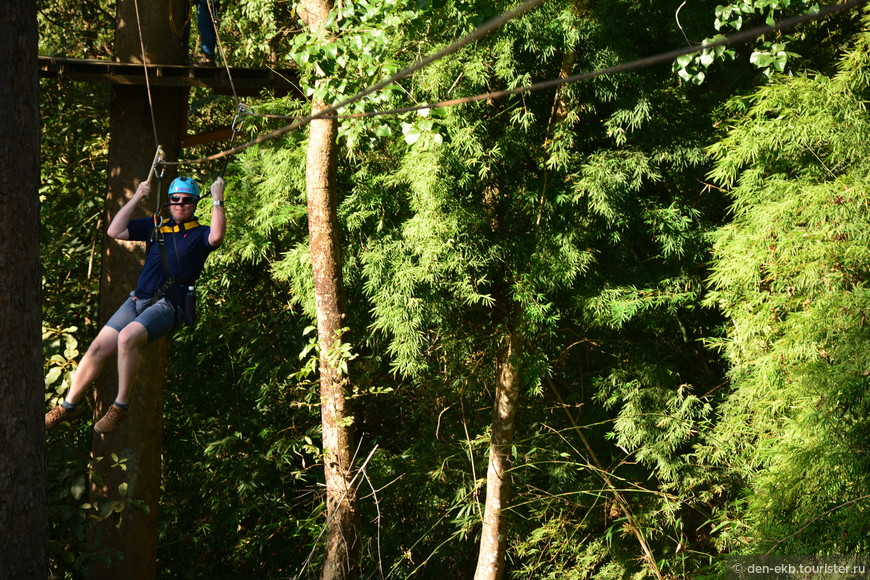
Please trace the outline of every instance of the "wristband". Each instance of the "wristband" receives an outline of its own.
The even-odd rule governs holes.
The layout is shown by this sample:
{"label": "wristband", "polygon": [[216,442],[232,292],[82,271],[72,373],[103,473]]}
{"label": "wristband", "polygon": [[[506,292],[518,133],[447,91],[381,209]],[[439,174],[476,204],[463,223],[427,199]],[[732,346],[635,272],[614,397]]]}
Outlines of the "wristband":
{"label": "wristband", "polygon": [[214,200],[213,202],[213,206],[218,206],[223,207],[224,205],[224,201],[222,200]]}

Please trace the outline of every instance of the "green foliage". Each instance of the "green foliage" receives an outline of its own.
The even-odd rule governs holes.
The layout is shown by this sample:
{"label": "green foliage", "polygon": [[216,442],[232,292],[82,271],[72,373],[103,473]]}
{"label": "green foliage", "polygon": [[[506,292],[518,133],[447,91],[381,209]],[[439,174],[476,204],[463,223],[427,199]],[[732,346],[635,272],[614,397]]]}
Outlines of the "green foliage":
{"label": "green foliage", "polygon": [[[302,332],[306,317],[285,302],[276,302],[273,297],[289,290],[273,280],[265,264],[275,259],[274,247],[252,260],[239,259],[236,253],[245,247],[251,232],[231,227],[223,248],[207,264],[198,295],[199,322],[195,332],[188,328],[175,337],[167,386],[159,565],[163,575],[174,577],[206,575],[216,578],[295,576],[319,530],[322,499],[315,486],[323,477],[315,442],[320,438],[316,388],[309,378],[296,373],[304,340]],[[229,192],[240,195],[233,211],[243,211],[243,186],[231,177]]]}
{"label": "green foliage", "polygon": [[[868,210],[868,128],[865,106],[852,89],[855,72],[846,67],[837,77],[812,76],[779,80],[754,94],[747,112],[711,151],[717,162],[712,176],[723,185],[733,186],[735,221],[715,234],[715,253],[709,302],[717,304],[729,318],[728,338],[715,344],[729,357],[734,390],[719,410],[720,419],[701,456],[733,472],[744,481],[747,515],[756,532],[749,537],[748,549],[771,549],[784,553],[850,553],[866,550],[866,522],[852,502],[868,493],[865,456],[867,425],[862,410],[866,405],[867,376],[870,363],[866,351],[867,274],[870,264]],[[864,36],[846,63],[856,63],[868,49]]]}
{"label": "green foliage", "polygon": [[220,4],[220,12],[218,16],[219,32],[227,60],[235,66],[251,63],[259,63],[278,60],[276,52],[288,36],[292,35],[295,28],[290,17],[290,8],[285,3],[272,0],[262,1],[241,0],[237,2],[225,2]]}
{"label": "green foliage", "polygon": [[[464,577],[474,568],[485,484],[496,363],[509,331],[523,334],[521,410],[517,416],[508,548],[509,574],[517,578],[623,578],[647,575],[634,525],[667,577],[690,577],[715,568],[722,553],[773,548],[784,553],[865,551],[867,335],[867,97],[869,52],[863,42],[836,65],[829,59],[855,27],[845,18],[835,31],[812,27],[729,64],[725,48],[681,60],[683,86],[665,69],[649,69],[506,98],[405,114],[341,120],[337,172],[349,314],[337,357],[347,369],[360,458],[370,457],[360,478],[364,574],[391,578]],[[238,154],[228,171],[229,236],[209,261],[198,290],[200,322],[173,337],[166,393],[159,559],[161,577],[318,577],[324,515],[315,347],[309,330],[316,316],[306,223],[304,130]],[[43,262],[47,402],[57,400],[89,334],[95,331],[108,89],[43,81]],[[405,4],[364,0],[338,5],[322,38],[305,33],[290,3],[245,0],[224,5],[219,29],[231,64],[296,63],[307,94],[335,103],[454,41],[508,6],[487,2]],[[671,7],[621,0],[606,3],[552,2],[344,112],[369,112],[485,93],[629,61],[684,42]],[[49,433],[53,570],[72,577],[108,555],[86,535],[88,517],[120,517],[137,503],[84,505],[89,424]],[[689,33],[716,16],[719,33],[807,8],[807,3],[746,1],[716,8],[708,2],[685,6],[680,23]],[[45,25],[44,49],[71,54],[105,54],[112,21],[100,16],[92,33],[58,37]],[[227,121],[227,99],[193,90],[189,130],[212,128]],[[772,83],[749,98],[743,97],[748,59],[770,71]],[[288,98],[255,103],[257,112],[304,116],[308,104]],[[810,58],[813,69],[840,73],[781,79],[786,56],[792,69]],[[273,120],[245,118],[244,137],[268,130]],[[732,366],[728,385],[719,358],[700,343],[713,343]],[[733,223],[726,224],[726,200],[710,181],[730,191]],[[44,15],[70,16],[64,1]],[[207,183],[212,167],[193,169]],[[716,62],[730,74],[707,75]]]}
{"label": "green foliage", "polygon": [[[416,14],[403,8],[403,4],[394,0],[357,0],[340,4],[330,15],[322,31],[315,33],[306,30],[295,35],[291,44],[289,57],[298,67],[303,76],[301,82],[307,97],[332,104],[336,104],[377,81],[392,75],[400,69],[396,57],[397,41],[401,41],[403,31]],[[360,112],[382,106],[390,101],[390,95],[398,87],[390,87],[353,105],[346,112]],[[322,78],[323,82],[315,83],[315,78]]]}
{"label": "green foliage", "polygon": [[[725,39],[726,32],[742,30],[747,23],[772,26],[789,16],[797,14],[811,14],[819,11],[819,3],[814,0],[742,0],[715,7],[713,25],[718,34],[704,39],[700,44],[702,47]],[[788,50],[791,45],[801,43],[802,38],[812,34],[800,30],[788,32],[784,35],[759,36],[748,60],[768,78],[773,74],[785,72],[790,62],[794,62],[800,55]],[[714,63],[735,59],[737,55],[735,48],[720,45],[712,48],[704,48],[698,52],[679,57],[673,64],[673,69],[683,81],[701,85],[707,77],[707,72]],[[815,48],[810,43],[809,50]]]}
{"label": "green foliage", "polygon": [[44,56],[59,56],[71,58],[110,58],[113,53],[112,44],[114,36],[115,14],[110,8],[95,0],[87,0],[75,2],[63,2],[40,0],[36,3],[39,31],[39,55]]}
{"label": "green foliage", "polygon": [[51,329],[43,327],[43,349],[46,366],[45,372],[46,400],[50,408],[60,403],[72,383],[72,376],[76,365],[75,361],[79,354],[78,342],[73,333],[78,329],[74,327],[59,329]]}
{"label": "green foliage", "polygon": [[[557,95],[537,95],[445,110],[419,133],[440,138],[407,138],[366,159],[382,167],[375,182],[370,167],[360,168],[342,212],[363,218],[348,233],[352,240],[365,233],[361,260],[366,296],[372,303],[371,345],[385,344],[391,366],[409,385],[396,396],[433,398],[432,387],[440,384],[439,428],[457,431],[471,453],[487,435],[488,399],[483,389],[493,384],[493,368],[506,328],[519,327],[529,340],[523,358],[524,396],[531,395],[520,414],[523,427],[556,420],[539,407],[546,407],[548,376],[559,377],[574,404],[606,405],[610,412],[599,411],[593,446],[627,479],[656,478],[651,490],[633,489],[631,504],[650,529],[651,542],[667,546],[681,522],[680,508],[657,494],[659,484],[679,491],[689,466],[681,458],[706,421],[711,409],[679,375],[704,383],[715,378],[673,358],[655,356],[663,343],[694,360],[691,342],[703,313],[687,312],[698,307],[702,271],[695,265],[706,256],[702,233],[703,218],[680,186],[705,161],[695,117],[660,118],[650,112],[667,103],[673,109],[683,97],[670,91],[668,77],[652,75],[606,80],[589,87],[568,87]],[[613,490],[602,490],[600,477],[573,478],[564,458],[547,467],[523,447],[559,458],[563,440],[548,446],[541,432],[518,444],[514,488],[519,497],[511,528],[512,567],[535,576],[589,573],[578,562],[593,562],[598,575],[640,573],[631,556],[639,549],[633,536],[623,534],[623,522],[602,521],[592,500],[563,509],[558,498],[577,495],[612,502]],[[596,48],[578,67],[619,61],[636,49],[603,23],[614,22],[606,11],[577,20],[571,8],[551,6],[485,43],[486,50],[465,52],[415,78],[413,94],[435,101],[448,86],[456,96],[558,75],[560,63],[549,56],[571,42]],[[459,486],[456,522],[458,537],[465,537],[480,507],[466,503],[473,486]],[[605,534],[612,541],[569,548],[551,560],[540,560],[539,545],[574,546],[575,537]],[[485,412],[450,420],[457,396],[472,397]],[[570,352],[578,333],[603,352]],[[582,526],[562,528],[560,512],[585,520]],[[486,455],[475,455],[471,470],[481,479]],[[606,424],[625,452],[607,442]],[[461,457],[461,444],[454,452],[436,451],[440,457]],[[563,113],[546,132],[555,106]],[[363,409],[363,427],[377,420]],[[696,562],[696,556],[683,555],[673,562]],[[678,534],[676,544],[692,541]]]}
{"label": "green foliage", "polygon": [[687,392],[688,385],[673,385],[674,377],[657,376],[662,369],[635,365],[636,380],[622,369],[607,376],[597,396],[606,408],[619,405],[619,413],[615,419],[610,437],[616,440],[620,447],[633,450],[637,461],[649,466],[662,483],[666,484],[676,481],[684,464],[684,459],[678,451],[687,443],[692,441],[699,429],[699,424],[710,411],[710,407],[697,397]]}
{"label": "green foliage", "polygon": [[[48,481],[49,511],[49,537],[51,554],[49,560],[52,577],[81,577],[97,566],[105,567],[122,558],[123,554],[106,549],[103,545],[103,532],[94,532],[93,524],[108,520],[119,527],[127,510],[148,510],[142,501],[128,495],[127,484],[121,484],[119,491],[121,499],[105,500],[89,496],[90,485],[104,486],[100,473],[94,466],[103,459],[90,456],[85,442],[90,440],[90,425],[75,428],[65,425],[57,428],[49,436],[47,457],[50,465]],[[113,455],[111,469],[125,470],[124,461]],[[73,434],[77,442],[65,442],[60,438],[68,438]]]}
{"label": "green foliage", "polygon": [[[720,45],[704,48],[698,52],[684,55],[677,58],[673,65],[674,72],[684,81],[699,85],[706,81],[707,69],[718,60],[735,59],[735,52],[720,44]],[[722,41],[726,38],[722,35],[717,35],[705,41],[705,45]],[[774,62],[784,68],[786,54],[782,51],[782,57]],[[753,53],[753,64],[758,64],[755,59],[757,53]],[[769,66],[774,59],[770,59],[765,66]]]}
{"label": "green foliage", "polygon": [[108,91],[106,87],[59,86],[57,80],[42,80],[40,94],[40,107],[43,125],[40,200],[41,229],[40,242],[43,272],[43,293],[47,298],[43,304],[44,326],[87,328],[95,316],[99,284],[100,254],[104,226],[101,213],[105,179],[105,167],[108,150],[107,137],[108,125],[101,112],[108,107]]}

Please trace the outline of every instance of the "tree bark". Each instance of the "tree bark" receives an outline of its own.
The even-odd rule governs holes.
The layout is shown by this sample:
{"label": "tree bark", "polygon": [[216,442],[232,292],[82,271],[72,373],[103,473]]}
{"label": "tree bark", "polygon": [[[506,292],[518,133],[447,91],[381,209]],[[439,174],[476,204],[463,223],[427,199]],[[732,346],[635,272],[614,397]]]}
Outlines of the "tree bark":
{"label": "tree bark", "polygon": [[498,580],[503,577],[505,566],[507,519],[506,509],[510,501],[511,487],[512,447],[520,388],[520,370],[519,365],[522,343],[519,331],[513,330],[508,333],[507,342],[497,363],[497,380],[487,478],[487,488],[483,522],[475,580]]}
{"label": "tree bark", "polygon": [[0,99],[5,109],[0,121],[0,193],[0,214],[12,221],[0,230],[0,345],[0,399],[5,404],[0,419],[0,491],[0,578],[43,579],[48,575],[48,542],[44,414],[44,383],[42,369],[39,233],[40,131],[38,108],[38,83],[36,63],[38,41],[36,7],[30,0],[5,0],[0,6],[0,27],[4,32],[0,37]]}
{"label": "tree bark", "polygon": [[354,481],[353,452],[354,435],[351,414],[345,395],[347,378],[340,367],[340,346],[346,317],[334,183],[324,184],[324,170],[333,165],[337,130],[335,121],[316,121],[312,124],[307,163],[307,187],[310,245],[314,275],[317,311],[318,340],[320,351],[320,390],[327,511],[327,548],[322,575],[323,580],[354,579],[358,573],[359,531],[357,491]]}
{"label": "tree bark", "polygon": [[[168,340],[162,339],[143,349],[141,367],[133,384],[129,415],[118,430],[108,435],[93,435],[92,456],[102,459],[96,464],[91,489],[94,504],[135,499],[143,501],[147,512],[127,507],[119,514],[95,525],[93,533],[104,549],[123,554],[123,559],[112,563],[109,568],[98,567],[88,574],[90,579],[151,579],[156,577],[157,541],[161,463],[163,393]],[[171,87],[150,87],[151,100],[147,86],[113,85],[112,93],[105,224],[133,194],[138,183],[146,179],[156,151],[154,121],[157,128],[157,138],[169,161],[177,158],[188,97],[188,89]],[[142,46],[138,35],[141,26],[147,63],[180,64],[185,60],[185,47],[169,26],[169,3],[158,0],[138,0],[139,22],[135,0],[119,0],[115,44],[115,61],[142,63]],[[104,237],[100,299],[100,321],[105,322],[134,289],[144,254],[142,243],[120,242]],[[94,420],[101,418],[117,395],[117,370],[114,359],[109,359],[94,391]],[[168,170],[163,180],[152,182],[153,188],[147,204],[135,217],[144,217],[156,210],[173,175]],[[123,462],[124,468],[114,466],[113,453]],[[174,14],[176,21],[183,21],[184,13]],[[186,9],[183,3],[177,3],[176,9]]]}
{"label": "tree bark", "polygon": [[[343,580],[357,577],[359,572],[359,521],[357,488],[354,482],[352,417],[345,394],[348,379],[341,367],[340,349],[346,318],[340,235],[337,214],[336,162],[338,122],[334,119],[321,119],[310,122],[306,167],[306,187],[310,246],[315,288],[319,350],[320,390],[327,514],[327,543],[321,578],[325,580]],[[321,31],[332,4],[325,0],[305,0],[298,5],[299,14],[313,32]],[[323,101],[313,101],[312,115],[328,107]]]}

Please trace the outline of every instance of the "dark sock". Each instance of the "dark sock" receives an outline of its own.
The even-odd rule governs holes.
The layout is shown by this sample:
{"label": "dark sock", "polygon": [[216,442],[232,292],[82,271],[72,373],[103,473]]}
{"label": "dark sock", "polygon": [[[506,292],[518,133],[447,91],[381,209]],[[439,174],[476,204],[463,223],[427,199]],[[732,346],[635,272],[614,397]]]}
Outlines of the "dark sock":
{"label": "dark sock", "polygon": [[71,413],[75,411],[77,404],[66,402],[68,401],[64,401],[60,404],[65,409],[67,413]]}
{"label": "dark sock", "polygon": [[116,401],[112,403],[114,404],[113,405],[119,408],[124,411],[127,411],[129,407],[129,404],[121,404]]}

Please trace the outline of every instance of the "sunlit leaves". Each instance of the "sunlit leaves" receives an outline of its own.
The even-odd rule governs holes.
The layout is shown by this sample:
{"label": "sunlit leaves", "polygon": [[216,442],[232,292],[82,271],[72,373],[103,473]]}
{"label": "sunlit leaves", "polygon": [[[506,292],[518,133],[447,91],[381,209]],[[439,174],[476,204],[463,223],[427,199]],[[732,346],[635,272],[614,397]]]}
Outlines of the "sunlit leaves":
{"label": "sunlit leaves", "polygon": [[[290,57],[301,69],[308,85],[305,89],[312,97],[335,103],[357,91],[397,72],[397,63],[392,53],[397,34],[415,14],[400,10],[398,3],[358,0],[342,4],[341,10],[332,13],[325,26],[329,38],[325,39],[309,32],[302,32],[294,36],[291,47]],[[327,81],[314,88],[313,78],[320,78]]]}
{"label": "sunlit leaves", "polygon": [[[811,13],[819,11],[819,4],[813,0],[742,0],[715,7],[713,25],[718,34],[703,41],[702,46],[725,39],[725,34],[730,31],[740,31],[744,26],[745,20],[761,17],[768,26],[774,26],[775,22],[793,13]],[[721,45],[711,49],[705,48],[697,52],[678,57],[673,64],[673,71],[684,81],[699,85],[705,81],[709,67],[716,62],[735,58],[735,49]],[[752,54],[749,62],[762,71],[768,77],[774,72],[781,72],[785,71],[789,61],[799,55],[788,51],[789,37],[787,36],[774,43],[761,37],[759,46]]]}
{"label": "sunlit leaves", "polygon": [[[706,78],[707,70],[712,64],[718,60],[729,60],[735,58],[735,51],[726,47],[725,45],[717,45],[717,46],[700,50],[699,52],[680,56],[674,62],[673,69],[682,80],[698,85],[702,84]],[[709,39],[708,43],[723,40],[723,36],[719,35]]]}
{"label": "sunlit leaves", "polygon": [[72,383],[72,376],[77,366],[77,360],[79,356],[78,343],[75,333],[79,330],[75,327],[65,328],[48,328],[43,325],[43,349],[46,371],[45,377],[46,397],[50,407],[60,403]]}
{"label": "sunlit leaves", "polygon": [[750,57],[750,62],[762,70],[768,76],[774,72],[782,72],[784,71],[789,58],[798,56],[797,54],[785,51],[785,43],[767,43],[759,50],[755,50]]}
{"label": "sunlit leaves", "polygon": [[[717,304],[729,318],[728,338],[717,344],[730,359],[734,390],[720,410],[721,419],[701,455],[746,480],[748,518],[755,523],[755,536],[747,539],[765,545],[771,539],[784,538],[781,550],[833,551],[861,549],[867,533],[843,536],[841,529],[866,530],[866,522],[846,512],[823,512],[823,506],[840,504],[870,491],[862,479],[843,475],[867,470],[863,456],[852,451],[868,446],[866,414],[856,415],[850,410],[867,408],[868,336],[864,319],[869,308],[866,272],[870,271],[870,202],[868,190],[870,128],[860,98],[850,90],[851,71],[846,67],[833,79],[821,75],[780,79],[760,90],[723,140],[710,150],[717,161],[712,177],[732,190],[735,221],[716,232],[709,302]],[[855,53],[867,52],[867,39],[861,37]],[[861,62],[853,53],[848,62]]]}

